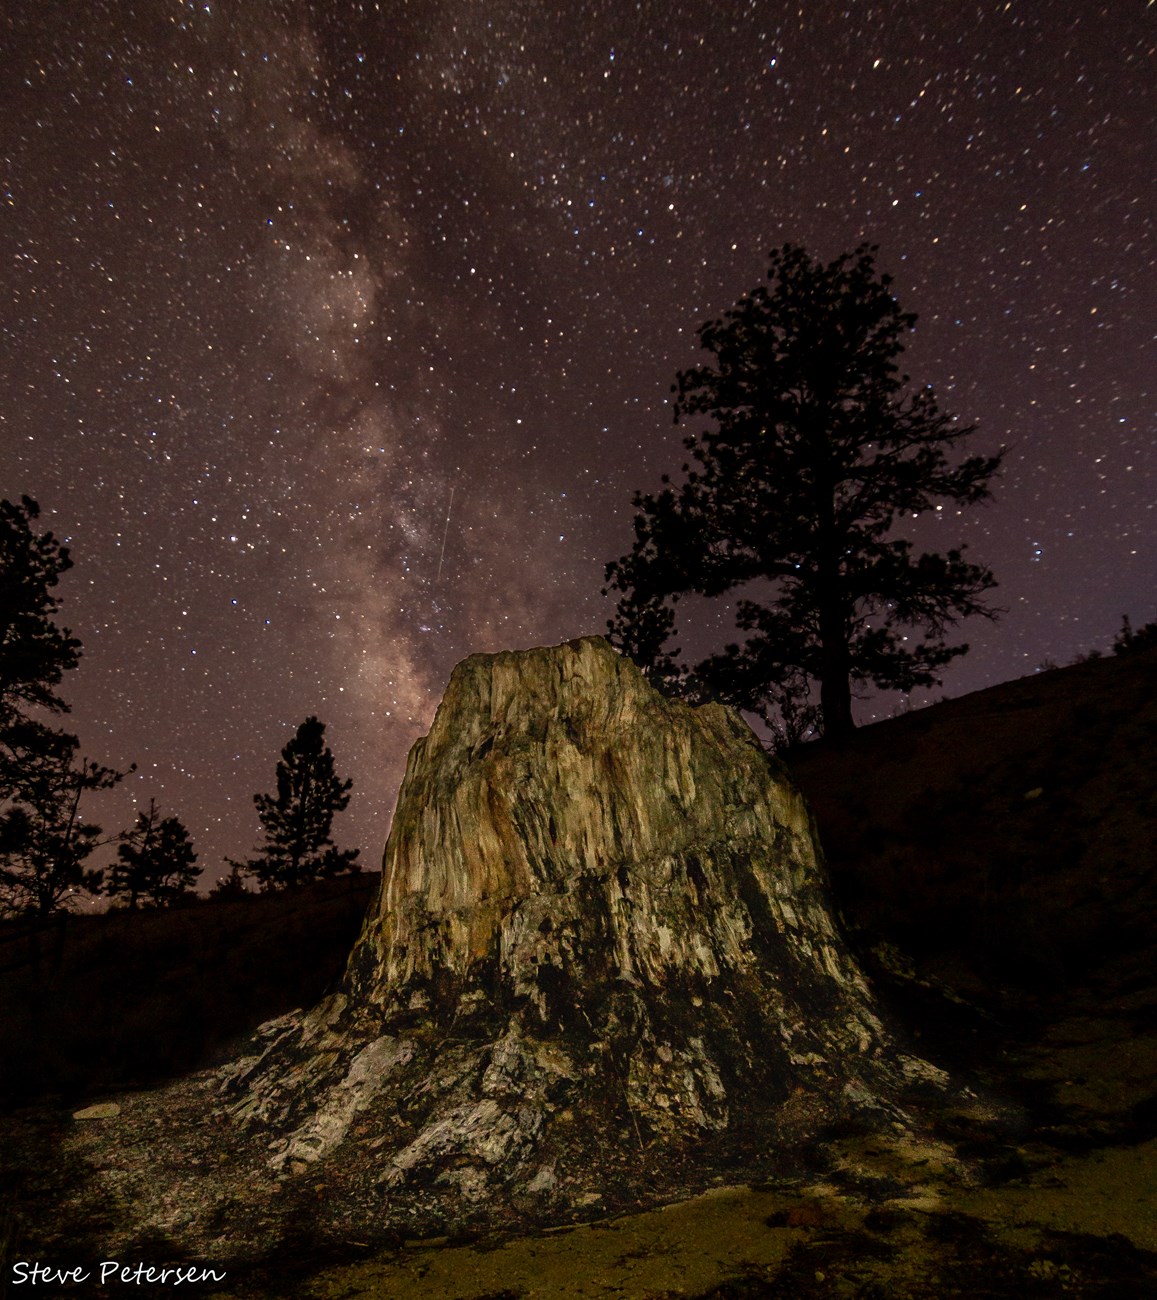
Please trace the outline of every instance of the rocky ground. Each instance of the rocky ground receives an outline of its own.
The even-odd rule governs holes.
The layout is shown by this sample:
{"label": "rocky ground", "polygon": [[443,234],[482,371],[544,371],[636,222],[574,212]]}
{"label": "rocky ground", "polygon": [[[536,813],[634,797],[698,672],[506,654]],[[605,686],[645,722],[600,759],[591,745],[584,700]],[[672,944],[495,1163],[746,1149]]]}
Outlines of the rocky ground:
{"label": "rocky ground", "polygon": [[[342,1200],[303,1170],[270,1167],[268,1134],[236,1135],[221,1068],[186,1076],[165,1087],[69,1096],[10,1109],[0,1117],[2,1292],[15,1260],[43,1259],[58,1267],[111,1257],[159,1262],[174,1259],[173,1240],[195,1241],[194,1261],[213,1259],[217,1230],[256,1249],[231,1252],[223,1284],[187,1284],[183,1292],[227,1297],[765,1296],[927,1297],[1150,1296],[1157,1294],[1157,945],[1153,944],[1155,659],[1151,654],[1048,674],[865,730],[844,755],[807,754],[796,772],[817,812],[839,893],[873,983],[910,1049],[948,1070],[957,1087],[910,1098],[907,1123],[827,1122],[789,1153],[768,1133],[684,1162],[627,1126],[603,1134],[622,1176],[592,1184],[563,1219],[541,1214],[532,1188],[498,1215],[448,1211],[441,1195],[387,1225],[390,1198],[380,1199],[376,1239],[353,1212],[345,1234],[333,1233]],[[272,1219],[291,1226],[275,1255],[257,1258]],[[117,1289],[42,1285],[27,1294],[115,1294]],[[106,1103],[105,1118],[74,1118],[81,1103]],[[169,1194],[175,1181],[204,1188],[200,1198]],[[348,1206],[370,1204],[351,1186]]]}

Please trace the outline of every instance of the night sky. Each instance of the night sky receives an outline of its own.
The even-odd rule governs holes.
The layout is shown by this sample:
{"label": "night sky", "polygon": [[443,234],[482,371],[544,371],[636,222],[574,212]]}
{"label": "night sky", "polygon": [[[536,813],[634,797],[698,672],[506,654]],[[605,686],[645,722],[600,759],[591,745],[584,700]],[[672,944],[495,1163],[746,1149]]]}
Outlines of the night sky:
{"label": "night sky", "polygon": [[[453,664],[470,652],[551,643],[606,628],[603,564],[630,548],[631,493],[683,462],[668,392],[676,371],[700,361],[695,329],[766,275],[768,250],[791,240],[826,260],[871,240],[904,308],[920,314],[904,368],[977,431],[972,451],[1012,448],[989,507],[910,523],[917,540],[944,548],[962,541],[997,573],[1002,622],[965,627],[973,649],[931,697],[977,689],[1109,644],[1126,611],[1138,626],[1157,615],[1157,166],[1157,5],[1142,0],[945,3],[535,3],[529,0],[351,3],[10,0],[1,19],[5,298],[0,369],[0,496],[32,495],[76,562],[61,583],[62,619],[84,643],[83,665],[62,684],[85,755],[137,770],[99,818],[115,830],[152,797],[187,824],[209,881],[259,842],[252,792],[272,789],[275,758],[300,721],[316,712],[354,795],[334,834],[376,867],[408,747],[427,727]],[[694,634],[721,644],[729,623],[723,611]],[[861,720],[891,712],[892,697],[860,704]]]}

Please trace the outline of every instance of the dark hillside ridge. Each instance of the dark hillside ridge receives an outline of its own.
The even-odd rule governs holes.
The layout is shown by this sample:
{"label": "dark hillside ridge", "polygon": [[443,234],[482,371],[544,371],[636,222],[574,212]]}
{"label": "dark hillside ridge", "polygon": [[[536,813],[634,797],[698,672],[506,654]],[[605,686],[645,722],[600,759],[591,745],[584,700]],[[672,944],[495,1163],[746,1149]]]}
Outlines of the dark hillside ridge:
{"label": "dark hillside ridge", "polygon": [[0,1099],[10,1101],[57,1093],[80,1097],[96,1091],[144,1084],[216,1062],[232,1042],[269,1018],[317,1001],[340,976],[381,875],[365,872],[292,890],[226,901],[211,899],[173,910],[130,913],[123,910],[88,916],[60,915],[38,930],[16,922],[0,926]]}
{"label": "dark hillside ridge", "polygon": [[865,727],[840,748],[803,747],[788,764],[814,809],[830,873],[845,916],[869,941],[886,939],[919,956],[939,956],[979,977],[1047,991],[1080,980],[1110,955],[1150,943],[1157,893],[1157,650],[1047,671]]}

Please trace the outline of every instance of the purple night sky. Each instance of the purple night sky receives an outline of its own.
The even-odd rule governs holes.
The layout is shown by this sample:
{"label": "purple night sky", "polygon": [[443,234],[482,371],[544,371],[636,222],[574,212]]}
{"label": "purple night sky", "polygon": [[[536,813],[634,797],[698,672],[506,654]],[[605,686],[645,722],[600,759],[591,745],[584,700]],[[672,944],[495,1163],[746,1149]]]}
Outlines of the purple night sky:
{"label": "purple night sky", "polygon": [[[0,365],[0,496],[32,495],[73,556],[60,618],[85,644],[82,665],[61,686],[85,755],[138,770],[95,815],[116,830],[152,797],[189,826],[208,882],[258,843],[252,792],[271,789],[277,753],[304,716],[316,712],[354,795],[334,834],[376,867],[408,747],[427,727],[452,665],[468,653],[549,643],[605,629],[602,566],[630,547],[631,494],[683,460],[668,393],[677,370],[697,362],[696,328],[762,279],[770,247],[796,241],[826,261],[870,239],[903,307],[921,316],[904,368],[978,430],[972,449],[1011,448],[991,506],[910,523],[917,539],[943,548],[962,541],[997,573],[1002,621],[965,626],[973,650],[931,695],[965,693],[1108,644],[1126,611],[1137,625],[1157,615],[1157,167],[1157,4],[1012,0],[1008,3],[596,3],[553,7],[524,0],[428,0],[345,3],[15,0],[3,14],[4,256],[9,286]],[[721,609],[697,633],[722,644],[730,620]],[[861,720],[890,713],[894,697],[860,704]]]}

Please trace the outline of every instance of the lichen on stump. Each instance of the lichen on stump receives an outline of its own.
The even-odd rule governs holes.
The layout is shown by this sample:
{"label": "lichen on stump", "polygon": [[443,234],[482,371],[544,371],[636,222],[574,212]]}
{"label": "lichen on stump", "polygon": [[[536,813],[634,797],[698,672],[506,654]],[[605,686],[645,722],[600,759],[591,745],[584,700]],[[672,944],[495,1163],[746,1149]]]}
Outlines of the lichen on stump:
{"label": "lichen on stump", "polygon": [[543,649],[473,656],[456,667],[430,731],[410,752],[385,856],[381,894],[368,915],[339,991],[308,1015],[267,1027],[268,1049],[227,1072],[237,1115],[274,1130],[274,1166],[293,1173],[333,1160],[368,1164],[377,1187],[394,1201],[410,1188],[439,1189],[476,1204],[506,1194],[522,1205],[582,1206],[607,1179],[627,1180],[642,1151],[691,1158],[750,1131],[785,1146],[849,1111],[895,1117],[898,1092],[914,1079],[938,1083],[937,1070],[897,1050],[877,1015],[872,994],[836,929],[814,828],[802,797],[736,712],[716,703],[693,707],[662,696],[600,637]]}

